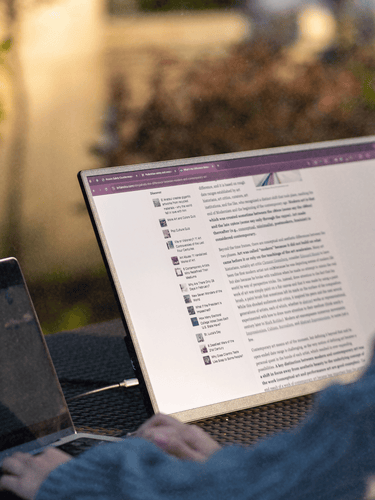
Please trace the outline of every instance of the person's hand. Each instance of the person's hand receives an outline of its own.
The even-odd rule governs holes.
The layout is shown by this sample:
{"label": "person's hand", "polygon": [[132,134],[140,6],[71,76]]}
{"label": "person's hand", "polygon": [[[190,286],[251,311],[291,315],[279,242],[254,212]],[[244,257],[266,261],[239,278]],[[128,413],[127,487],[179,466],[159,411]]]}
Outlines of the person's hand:
{"label": "person's hand", "polygon": [[2,466],[2,470],[4,474],[0,480],[0,490],[8,490],[25,499],[30,500],[34,499],[42,483],[52,471],[60,465],[72,459],[71,456],[54,448],[49,448],[41,454],[34,456],[23,453],[17,452],[13,455],[4,459]]}
{"label": "person's hand", "polygon": [[183,424],[174,418],[161,414],[157,414],[144,423],[136,432],[131,435],[143,438],[152,442],[164,451],[178,458],[199,461],[205,461],[215,452],[222,447],[198,426]]}

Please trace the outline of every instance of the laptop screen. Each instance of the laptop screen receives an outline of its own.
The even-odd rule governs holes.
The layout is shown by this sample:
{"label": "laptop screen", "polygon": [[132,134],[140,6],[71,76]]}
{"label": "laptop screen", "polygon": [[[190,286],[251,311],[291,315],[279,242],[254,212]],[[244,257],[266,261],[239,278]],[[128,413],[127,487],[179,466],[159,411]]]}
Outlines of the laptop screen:
{"label": "laptop screen", "polygon": [[0,335],[0,452],[14,446],[17,446],[67,428],[72,425],[60,388],[43,339],[26,289],[16,261],[12,258],[0,262],[0,316],[1,320]]}
{"label": "laptop screen", "polygon": [[314,392],[334,379],[351,380],[367,362],[375,318],[372,300],[375,289],[375,275],[372,252],[375,242],[373,187],[375,183],[375,137],[320,144],[80,172],[80,181],[105,260],[114,283],[142,379],[155,412],[160,411],[188,421]]}

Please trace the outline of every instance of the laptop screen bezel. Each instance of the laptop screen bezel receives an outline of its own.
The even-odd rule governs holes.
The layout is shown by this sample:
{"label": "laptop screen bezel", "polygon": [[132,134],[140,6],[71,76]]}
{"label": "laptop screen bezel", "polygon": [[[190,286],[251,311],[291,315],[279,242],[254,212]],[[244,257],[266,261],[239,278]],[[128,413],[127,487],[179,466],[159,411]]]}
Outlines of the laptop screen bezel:
{"label": "laptop screen bezel", "polygon": [[[121,287],[101,223],[91,192],[89,178],[105,174],[110,175],[128,172],[133,172],[199,164],[218,161],[225,161],[270,157],[288,153],[313,152],[317,150],[354,146],[375,142],[375,136],[362,138],[351,139],[293,146],[254,151],[166,161],[82,171],[78,173],[78,177],[88,211],[105,265],[113,287],[126,332],[125,340],[138,378],[149,413],[157,413],[159,408],[153,392],[152,386],[137,338],[137,334],[131,322],[131,315],[122,292]],[[196,421],[218,415],[254,407],[318,392],[327,385],[334,382],[349,383],[356,379],[361,371],[356,370],[351,373],[316,381],[293,386],[271,392],[262,393],[191,409],[170,414],[184,422]]]}
{"label": "laptop screen bezel", "polygon": [[[34,341],[41,343],[47,361],[51,379],[54,379],[56,388],[55,394],[59,399],[59,404],[62,409],[60,414],[46,420],[42,420],[38,422],[30,422],[28,425],[20,426],[17,430],[6,433],[0,437],[2,444],[0,451],[0,458],[4,455],[9,454],[9,449],[27,451],[44,446],[53,442],[58,439],[75,433],[74,425],[51,358],[48,349],[34,306],[18,261],[14,257],[0,260],[0,290],[14,289],[14,287],[20,287],[21,292],[26,299],[25,308],[24,312],[29,315],[32,315],[32,327],[28,334],[35,336]],[[0,333],[0,343],[1,341],[1,331]]]}

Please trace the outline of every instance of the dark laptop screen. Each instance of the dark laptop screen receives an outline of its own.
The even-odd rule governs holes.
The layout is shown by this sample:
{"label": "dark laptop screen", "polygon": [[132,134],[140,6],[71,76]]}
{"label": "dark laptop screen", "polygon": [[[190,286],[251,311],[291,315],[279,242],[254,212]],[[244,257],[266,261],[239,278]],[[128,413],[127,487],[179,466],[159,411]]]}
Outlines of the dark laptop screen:
{"label": "dark laptop screen", "polygon": [[69,415],[52,365],[27,292],[21,278],[17,280],[15,285],[6,287],[7,276],[5,270],[1,266],[0,292],[0,451],[32,440],[71,426]]}

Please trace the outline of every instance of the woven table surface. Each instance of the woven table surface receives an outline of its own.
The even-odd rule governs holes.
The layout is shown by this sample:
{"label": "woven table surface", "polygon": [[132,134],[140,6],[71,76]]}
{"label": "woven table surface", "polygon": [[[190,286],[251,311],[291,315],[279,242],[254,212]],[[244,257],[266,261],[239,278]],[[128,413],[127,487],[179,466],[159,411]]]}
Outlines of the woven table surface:
{"label": "woven table surface", "polygon": [[[76,428],[81,431],[122,436],[135,430],[148,418],[139,387],[118,388],[76,399],[71,399],[83,393],[121,382],[125,379],[133,378],[134,374],[124,340],[124,330],[120,319],[95,325],[68,332],[63,332],[46,336],[46,340]],[[252,444],[259,440],[282,430],[291,429],[304,419],[313,406],[313,396],[309,395],[289,400],[240,411],[207,419],[196,423],[221,443]]]}

